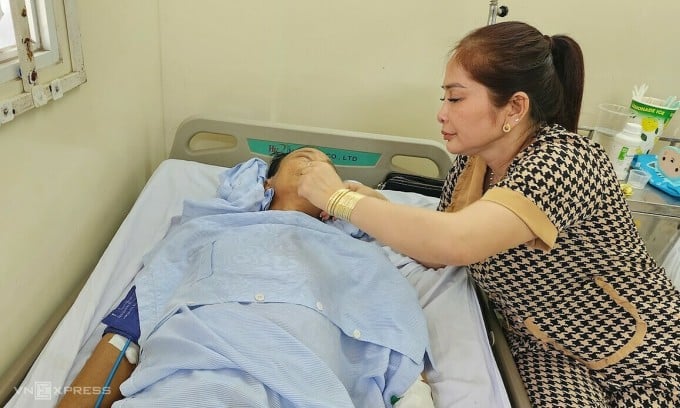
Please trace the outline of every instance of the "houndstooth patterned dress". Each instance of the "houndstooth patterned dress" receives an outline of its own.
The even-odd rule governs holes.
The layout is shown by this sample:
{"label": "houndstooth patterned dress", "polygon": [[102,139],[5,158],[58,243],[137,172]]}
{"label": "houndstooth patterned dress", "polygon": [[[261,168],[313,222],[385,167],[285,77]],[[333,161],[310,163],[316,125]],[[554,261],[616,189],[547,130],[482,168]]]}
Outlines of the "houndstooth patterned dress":
{"label": "houndstooth patterned dress", "polygon": [[497,202],[514,211],[534,232],[538,239],[495,255],[469,267],[471,274],[503,318],[511,349],[533,405],[537,407],[665,407],[680,406],[680,293],[647,252],[639,235],[608,158],[599,145],[556,125],[543,127],[532,142],[515,157],[503,179],[487,191],[482,191],[486,164],[480,157],[457,156],[445,184],[438,211],[456,211],[479,199]]}

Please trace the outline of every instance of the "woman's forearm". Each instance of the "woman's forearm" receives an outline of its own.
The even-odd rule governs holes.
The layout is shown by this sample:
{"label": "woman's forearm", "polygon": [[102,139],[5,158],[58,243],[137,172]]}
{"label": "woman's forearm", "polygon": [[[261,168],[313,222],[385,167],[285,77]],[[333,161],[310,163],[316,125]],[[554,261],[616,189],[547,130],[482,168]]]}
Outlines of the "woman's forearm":
{"label": "woman's forearm", "polygon": [[358,227],[381,242],[427,265],[466,265],[481,261],[494,254],[529,241],[535,238],[534,234],[522,220],[510,210],[496,203],[480,200],[455,213],[446,213],[387,202],[370,197],[365,197],[358,201],[351,213],[350,221]]}

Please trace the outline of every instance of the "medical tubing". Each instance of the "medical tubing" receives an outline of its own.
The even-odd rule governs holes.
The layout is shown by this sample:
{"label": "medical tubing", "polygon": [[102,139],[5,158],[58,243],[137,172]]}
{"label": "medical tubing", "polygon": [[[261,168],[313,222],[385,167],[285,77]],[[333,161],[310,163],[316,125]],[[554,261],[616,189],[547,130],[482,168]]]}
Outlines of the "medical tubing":
{"label": "medical tubing", "polygon": [[131,342],[131,339],[128,338],[125,343],[116,360],[109,374],[94,406],[94,408],[99,408],[103,401],[105,395],[105,391],[109,388],[113,378],[124,356],[127,349]]}

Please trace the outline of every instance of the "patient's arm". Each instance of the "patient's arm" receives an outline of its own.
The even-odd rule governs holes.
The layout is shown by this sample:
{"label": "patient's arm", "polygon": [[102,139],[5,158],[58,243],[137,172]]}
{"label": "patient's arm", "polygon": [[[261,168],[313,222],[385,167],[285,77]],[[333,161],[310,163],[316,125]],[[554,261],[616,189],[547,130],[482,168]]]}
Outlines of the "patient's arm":
{"label": "patient's arm", "polygon": [[[97,400],[99,391],[103,388],[111,370],[121,351],[108,342],[114,334],[108,332],[102,338],[78,375],[70,386],[59,404],[57,408],[76,407],[93,407]],[[113,402],[122,398],[119,388],[120,384],[130,376],[136,366],[123,357],[111,382],[108,390],[101,391],[106,394],[101,407],[110,407]]]}

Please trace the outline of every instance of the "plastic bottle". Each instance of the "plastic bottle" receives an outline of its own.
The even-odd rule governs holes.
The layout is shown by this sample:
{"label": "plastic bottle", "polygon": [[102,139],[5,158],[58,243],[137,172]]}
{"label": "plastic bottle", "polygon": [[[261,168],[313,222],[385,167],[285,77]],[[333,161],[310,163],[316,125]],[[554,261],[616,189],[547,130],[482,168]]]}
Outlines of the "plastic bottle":
{"label": "plastic bottle", "polygon": [[641,124],[630,122],[625,125],[623,130],[615,135],[611,145],[611,150],[609,156],[619,180],[625,180],[627,176],[632,161],[635,155],[642,153],[642,144],[643,142],[641,137],[642,131]]}

